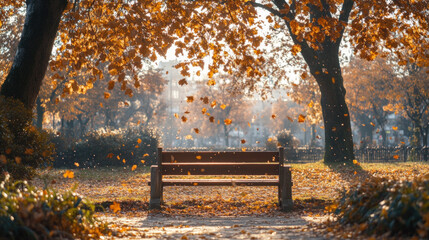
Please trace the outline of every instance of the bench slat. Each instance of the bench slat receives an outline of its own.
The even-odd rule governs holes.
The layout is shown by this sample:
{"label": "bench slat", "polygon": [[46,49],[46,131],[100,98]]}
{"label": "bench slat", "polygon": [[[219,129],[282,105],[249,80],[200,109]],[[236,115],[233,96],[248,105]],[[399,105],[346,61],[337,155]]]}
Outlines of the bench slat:
{"label": "bench slat", "polygon": [[168,163],[195,162],[279,162],[279,152],[162,152],[162,161]]}
{"label": "bench slat", "polygon": [[279,171],[279,163],[163,163],[161,169],[161,173],[164,175],[278,175]]}
{"label": "bench slat", "polygon": [[[163,179],[162,183],[164,187],[165,186],[278,186],[279,180],[277,179]],[[149,187],[151,184],[149,181],[148,183]]]}

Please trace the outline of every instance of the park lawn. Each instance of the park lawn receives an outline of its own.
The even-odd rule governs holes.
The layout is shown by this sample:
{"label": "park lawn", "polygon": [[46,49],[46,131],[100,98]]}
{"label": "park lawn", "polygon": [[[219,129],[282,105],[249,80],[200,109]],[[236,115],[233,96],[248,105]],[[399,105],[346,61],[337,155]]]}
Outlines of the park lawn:
{"label": "park lawn", "polygon": [[[335,165],[330,167],[320,162],[304,164],[292,164],[293,190],[293,196],[296,211],[312,214],[322,214],[326,206],[330,205],[337,196],[340,190],[346,188],[352,183],[356,183],[373,176],[401,179],[412,179],[418,176],[429,174],[429,163],[358,163],[352,166]],[[150,178],[149,167],[139,166],[134,171],[129,167],[104,167],[84,169],[54,169],[42,172],[41,176],[33,181],[36,185],[43,187],[46,183],[61,191],[75,187],[77,193],[107,208],[114,202],[120,203],[122,212],[141,214],[147,214],[150,190],[147,184]],[[165,214],[182,215],[224,216],[235,215],[270,214],[280,214],[277,207],[277,187],[205,187],[196,186],[192,187],[164,187],[164,199],[166,203],[161,212]],[[74,173],[74,178],[64,178],[63,174],[68,170]]]}

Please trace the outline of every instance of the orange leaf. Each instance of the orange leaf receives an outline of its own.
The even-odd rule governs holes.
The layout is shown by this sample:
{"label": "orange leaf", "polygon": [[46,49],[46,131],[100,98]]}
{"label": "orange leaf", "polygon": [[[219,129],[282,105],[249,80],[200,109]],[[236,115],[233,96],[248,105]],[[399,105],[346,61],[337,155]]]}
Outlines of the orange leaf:
{"label": "orange leaf", "polygon": [[232,120],[230,119],[225,119],[224,121],[225,125],[230,125],[232,122]]}
{"label": "orange leaf", "polygon": [[194,131],[198,134],[200,131],[198,128],[194,128]]}
{"label": "orange leaf", "polygon": [[394,155],[393,158],[395,159],[399,159],[399,155]]}
{"label": "orange leaf", "polygon": [[121,208],[119,203],[114,202],[113,204],[109,206],[110,209],[115,213],[116,213],[121,210]]}
{"label": "orange leaf", "polygon": [[301,114],[298,116],[298,122],[301,123],[305,121],[305,116]]}
{"label": "orange leaf", "polygon": [[276,118],[276,114],[272,114],[271,118],[274,119]]}
{"label": "orange leaf", "polygon": [[15,162],[18,164],[20,164],[22,160],[22,158],[20,157],[15,157]]}
{"label": "orange leaf", "polygon": [[27,148],[24,153],[24,154],[28,155],[32,155],[34,152],[34,150],[29,148]]}
{"label": "orange leaf", "polygon": [[108,84],[108,90],[112,90],[114,88],[115,82],[113,81],[109,81]]}
{"label": "orange leaf", "polygon": [[110,93],[105,92],[104,94],[104,98],[107,99],[110,97]]}
{"label": "orange leaf", "polygon": [[133,165],[131,169],[132,171],[136,170],[137,166],[138,165]]}
{"label": "orange leaf", "polygon": [[395,131],[399,130],[398,129],[398,127],[392,126],[392,129]]}
{"label": "orange leaf", "polygon": [[113,153],[109,153],[107,156],[107,158],[113,158],[114,154]]}
{"label": "orange leaf", "polygon": [[74,172],[67,170],[66,171],[63,175],[64,178],[70,178],[70,179],[74,178]]}
{"label": "orange leaf", "polygon": [[187,85],[188,84],[185,78],[184,78],[180,80],[179,79],[178,83],[181,87],[182,86],[186,84]]}
{"label": "orange leaf", "polygon": [[182,116],[181,119],[184,123],[185,122],[187,121],[187,118],[184,116]]}
{"label": "orange leaf", "polygon": [[148,155],[150,154],[146,153],[142,156],[145,157],[150,156]]}
{"label": "orange leaf", "polygon": [[75,162],[74,161],[74,165],[77,167],[79,167],[79,163]]}
{"label": "orange leaf", "polygon": [[241,141],[242,144],[245,144],[246,142],[245,138],[244,140],[243,138]]}
{"label": "orange leaf", "polygon": [[227,105],[223,104],[219,107],[224,110],[226,107],[226,106]]}
{"label": "orange leaf", "polygon": [[203,158],[199,155],[195,157],[197,158],[195,159],[201,160]]}
{"label": "orange leaf", "polygon": [[179,115],[176,113],[174,113],[174,116],[177,118],[179,118]]}
{"label": "orange leaf", "polygon": [[192,96],[187,96],[187,102],[190,103],[194,101],[194,97]]}

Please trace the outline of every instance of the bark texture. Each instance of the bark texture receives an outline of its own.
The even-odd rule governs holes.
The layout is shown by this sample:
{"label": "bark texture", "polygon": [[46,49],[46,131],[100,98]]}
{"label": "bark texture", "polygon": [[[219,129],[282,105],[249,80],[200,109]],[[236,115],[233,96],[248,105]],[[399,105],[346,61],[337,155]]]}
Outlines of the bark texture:
{"label": "bark texture", "polygon": [[23,30],[14,61],[9,73],[1,89],[0,94],[7,97],[11,97],[22,101],[27,108],[32,108],[34,105],[47,69],[57,31],[62,14],[67,5],[67,0],[26,0],[27,8],[26,17]]}

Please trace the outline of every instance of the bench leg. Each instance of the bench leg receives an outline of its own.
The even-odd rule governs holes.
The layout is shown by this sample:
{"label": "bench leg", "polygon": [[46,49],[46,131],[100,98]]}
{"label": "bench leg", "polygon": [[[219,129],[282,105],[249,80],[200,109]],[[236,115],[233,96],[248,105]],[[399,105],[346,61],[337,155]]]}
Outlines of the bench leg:
{"label": "bench leg", "polygon": [[159,209],[161,208],[162,198],[163,187],[162,186],[162,176],[160,172],[159,167],[154,165],[155,166],[151,166],[151,188],[150,197],[149,208],[152,209]]}
{"label": "bench leg", "polygon": [[281,173],[280,176],[282,176],[281,182],[279,182],[279,187],[280,197],[281,201],[279,201],[281,209],[281,210],[286,211],[291,210],[293,207],[292,192],[292,177],[291,172],[289,167],[280,166]]}

